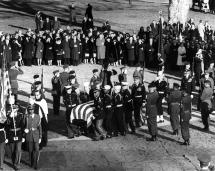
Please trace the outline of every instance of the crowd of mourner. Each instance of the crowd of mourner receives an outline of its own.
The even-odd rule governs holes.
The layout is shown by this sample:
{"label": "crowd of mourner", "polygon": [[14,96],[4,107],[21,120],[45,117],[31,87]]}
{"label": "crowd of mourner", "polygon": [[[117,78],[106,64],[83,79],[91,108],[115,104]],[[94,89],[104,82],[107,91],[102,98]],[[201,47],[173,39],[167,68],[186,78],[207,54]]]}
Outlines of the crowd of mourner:
{"label": "crowd of mourner", "polygon": [[[60,20],[55,16],[53,22],[49,17],[45,17],[39,12],[35,15],[36,31],[29,29],[23,34],[21,30],[13,34],[0,33],[0,46],[1,64],[6,60],[6,64],[9,69],[9,76],[12,90],[7,102],[7,110],[8,116],[6,122],[0,125],[0,154],[4,155],[5,142],[9,144],[13,165],[17,171],[20,167],[21,152],[22,142],[29,153],[31,167],[37,169],[39,150],[47,145],[48,117],[48,108],[46,100],[46,92],[40,75],[33,75],[34,83],[32,84],[29,104],[24,112],[19,105],[17,76],[23,73],[21,66],[44,65],[52,65],[63,66],[64,72],[54,71],[52,80],[53,115],[60,115],[60,100],[62,96],[66,108],[65,117],[69,138],[73,138],[82,134],[91,135],[96,141],[117,136],[124,136],[128,133],[135,134],[136,128],[140,127],[147,121],[150,136],[149,141],[157,141],[157,124],[164,122],[164,114],[163,104],[167,103],[173,134],[178,136],[180,127],[184,145],[190,145],[189,122],[192,110],[192,100],[195,96],[198,100],[197,108],[201,111],[204,131],[209,131],[209,116],[213,109],[214,77],[215,43],[214,38],[215,34],[208,22],[201,21],[197,24],[191,19],[184,25],[177,23],[159,22],[153,21],[147,28],[141,27],[139,31],[133,34],[112,31],[109,21],[105,22],[100,29],[93,25],[92,6],[89,4],[80,30],[69,26],[62,30]],[[70,66],[76,66],[82,63],[99,64],[103,66],[103,70],[93,69],[91,80],[83,85],[85,90],[81,90],[74,70],[70,70]],[[71,122],[71,111],[80,104],[88,103],[91,102],[94,109],[92,125],[88,126],[86,121],[76,118]],[[180,84],[174,83],[171,89],[164,73],[167,70],[171,71],[176,70],[184,73]],[[144,82],[144,67],[158,69],[156,79],[148,85],[147,93]],[[118,82],[113,84],[110,78],[118,72],[109,69],[109,65],[120,66],[121,71],[118,75]],[[134,82],[128,84],[128,67],[136,66],[133,76]],[[159,40],[160,31],[160,23],[162,23],[162,41]],[[71,19],[71,24],[77,23],[74,15]],[[3,157],[1,157],[0,166],[2,170]],[[158,50],[160,45],[162,53]]]}

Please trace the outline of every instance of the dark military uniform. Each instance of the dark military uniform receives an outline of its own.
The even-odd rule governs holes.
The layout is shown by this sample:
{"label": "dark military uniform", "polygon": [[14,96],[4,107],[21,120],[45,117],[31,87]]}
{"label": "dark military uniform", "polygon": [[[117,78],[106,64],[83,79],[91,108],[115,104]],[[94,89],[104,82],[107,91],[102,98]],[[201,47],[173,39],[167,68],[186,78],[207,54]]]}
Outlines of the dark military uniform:
{"label": "dark military uniform", "polygon": [[4,159],[5,153],[5,141],[7,137],[6,138],[5,123],[0,123],[0,169],[3,170],[2,166],[3,166]]}
{"label": "dark military uniform", "polygon": [[158,109],[158,105],[159,95],[157,91],[156,91],[152,93],[150,93],[148,94],[146,100],[146,109],[147,123],[150,135],[152,136],[153,141],[156,140],[157,132],[157,119]]}
{"label": "dark military uniform", "polygon": [[117,135],[118,135],[118,132],[122,133],[121,134],[121,135],[125,135],[126,134],[125,117],[124,109],[123,104],[124,104],[123,97],[123,96],[121,92],[113,95],[114,109],[113,120],[114,120],[113,124],[114,122],[114,134]]}
{"label": "dark military uniform", "polygon": [[184,77],[182,78],[181,83],[181,90],[186,91],[189,95],[193,95],[193,94],[195,90],[195,79],[191,76],[187,77],[189,78]]}
{"label": "dark military uniform", "polygon": [[53,89],[52,87],[53,104],[53,110],[55,115],[59,115],[60,104],[60,100],[61,90],[60,92],[61,88],[60,81],[59,77],[55,76],[52,78],[52,85]]}
{"label": "dark military uniform", "polygon": [[64,88],[68,83],[69,75],[70,77],[69,73],[64,71],[64,73],[63,71],[60,75],[59,81],[60,79],[61,91],[61,95],[63,95],[63,92]]}
{"label": "dark military uniform", "polygon": [[[13,163],[15,169],[19,167],[21,158],[21,154],[22,138],[24,138],[24,118],[23,114],[18,111],[17,116],[13,117],[10,116],[10,114],[12,111],[12,109],[11,108],[9,112],[8,110],[8,115],[9,115],[6,122],[6,129],[8,141],[9,142],[9,146],[11,153],[12,164]],[[19,108],[18,106],[15,106],[15,108]],[[17,110],[19,109],[15,109]]]}
{"label": "dark military uniform", "polygon": [[123,82],[127,82],[127,74],[123,73],[121,73],[120,75],[119,73],[118,79],[120,83]]}
{"label": "dark military uniform", "polygon": [[124,104],[123,103],[124,107],[125,117],[126,128],[128,131],[128,124],[130,127],[133,134],[135,132],[135,128],[132,118],[133,106],[132,102],[131,93],[130,94],[129,90],[125,89],[127,90],[125,90],[122,92]]}
{"label": "dark military uniform", "polygon": [[112,136],[113,130],[112,120],[113,114],[113,108],[112,104],[113,106],[112,96],[107,93],[105,93],[103,98],[104,104],[105,121],[105,125],[107,132],[108,136]]}
{"label": "dark military uniform", "polygon": [[[26,138],[26,142],[28,146],[29,156],[31,167],[34,167],[36,170],[38,166],[39,156],[39,139],[43,138],[42,137],[42,133],[41,120],[39,115],[34,113],[34,110],[32,107],[33,106],[29,106],[27,109],[27,115],[25,121],[25,128]],[[32,112],[34,115],[34,116],[30,113]],[[32,109],[33,109],[33,111],[31,111]]]}
{"label": "dark military uniform", "polygon": [[140,125],[139,125],[141,120],[140,117],[140,109],[143,103],[144,102],[145,102],[146,95],[145,86],[142,84],[137,84],[139,85],[133,84],[132,86],[131,93],[133,101],[134,111],[134,117],[135,119],[136,127],[140,127]]}
{"label": "dark military uniform", "polygon": [[212,88],[208,87],[210,88],[204,88],[203,92],[202,93],[200,98],[201,100],[201,109],[202,121],[204,125],[205,128],[203,129],[208,130],[209,128],[209,115],[211,111],[212,107],[212,102],[211,102],[213,94],[213,92]]}
{"label": "dark military uniform", "polygon": [[188,94],[184,96],[183,95],[181,105],[180,120],[181,130],[182,138],[183,138],[185,142],[184,141],[184,145],[189,145],[190,141],[189,143],[190,136],[189,129],[189,121],[191,118],[191,114],[192,100],[189,94]]}
{"label": "dark military uniform", "polygon": [[164,80],[161,81],[157,80],[156,82],[155,80],[156,89],[157,87],[157,92],[159,93],[158,108],[158,113],[159,117],[161,115],[163,115],[163,111],[162,102],[164,98],[165,96],[166,98],[167,88],[167,82]]}
{"label": "dark military uniform", "polygon": [[173,131],[173,134],[178,135],[179,123],[179,119],[181,104],[182,96],[182,92],[179,90],[173,90],[170,94],[168,100],[168,113],[170,116],[170,120]]}

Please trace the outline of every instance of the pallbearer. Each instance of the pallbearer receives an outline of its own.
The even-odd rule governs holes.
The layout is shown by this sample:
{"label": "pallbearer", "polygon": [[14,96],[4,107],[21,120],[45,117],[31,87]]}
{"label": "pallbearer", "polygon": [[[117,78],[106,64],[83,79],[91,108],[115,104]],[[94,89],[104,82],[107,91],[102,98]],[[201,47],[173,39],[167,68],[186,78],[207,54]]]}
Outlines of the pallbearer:
{"label": "pallbearer", "polygon": [[173,85],[173,90],[170,94],[168,98],[168,113],[170,116],[170,120],[173,131],[173,135],[178,135],[179,123],[179,119],[181,104],[182,97],[182,93],[179,89],[179,84],[175,83]]}
{"label": "pallbearer", "polygon": [[183,91],[183,95],[181,103],[180,121],[181,129],[182,138],[184,139],[184,143],[181,145],[190,145],[190,137],[189,126],[189,122],[191,118],[192,99],[191,98],[189,94],[185,91]]}
{"label": "pallbearer", "polygon": [[148,96],[147,94],[146,103],[146,111],[147,123],[150,135],[151,135],[151,139],[150,137],[149,141],[156,141],[157,139],[157,122],[158,106],[159,95],[157,91],[156,92],[156,87],[154,83],[153,82],[148,86],[149,92]]}
{"label": "pallbearer", "polygon": [[128,82],[121,82],[122,86],[122,92],[124,104],[125,119],[126,127],[127,132],[128,130],[128,126],[130,126],[131,132],[133,135],[135,132],[135,127],[132,119],[133,107],[132,101],[131,94],[128,88]]}
{"label": "pallbearer", "polygon": [[158,107],[158,111],[157,122],[164,122],[163,113],[163,106],[162,108],[163,101],[166,96],[167,92],[167,83],[164,76],[163,71],[158,71],[158,73],[157,77],[155,81],[155,85],[158,93],[159,93]]}

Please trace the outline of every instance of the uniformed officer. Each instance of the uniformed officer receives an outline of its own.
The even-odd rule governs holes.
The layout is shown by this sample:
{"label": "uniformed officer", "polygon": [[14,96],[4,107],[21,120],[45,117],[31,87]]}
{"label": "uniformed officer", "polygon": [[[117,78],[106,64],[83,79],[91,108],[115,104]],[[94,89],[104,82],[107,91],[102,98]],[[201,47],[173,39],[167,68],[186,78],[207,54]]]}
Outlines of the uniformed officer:
{"label": "uniformed officer", "polygon": [[184,75],[181,81],[181,89],[182,91],[186,91],[191,97],[192,99],[195,91],[195,80],[191,74],[191,71],[188,70],[184,72]]}
{"label": "uniformed officer", "polygon": [[149,141],[156,141],[157,139],[157,122],[158,106],[159,95],[158,92],[156,90],[156,86],[153,82],[148,86],[149,94],[147,94],[146,103],[146,111],[147,123],[150,135],[151,135],[151,139],[150,137]]}
{"label": "uniformed officer", "polygon": [[41,143],[42,133],[41,120],[39,115],[35,113],[34,105],[29,105],[27,109],[27,115],[25,121],[25,129],[24,131],[26,135],[26,142],[28,146],[29,157],[31,168],[32,166],[35,170],[36,169],[38,168],[39,154],[39,144]]}
{"label": "uniformed officer", "polygon": [[120,132],[121,135],[125,136],[126,134],[126,130],[125,117],[124,108],[123,103],[124,105],[123,96],[123,95],[121,91],[121,85],[118,85],[118,84],[114,86],[113,102],[114,104],[114,112],[113,116],[114,124],[114,136],[118,136],[118,132]]}
{"label": "uniformed officer", "polygon": [[96,128],[97,131],[95,132],[96,134],[94,141],[95,139],[96,141],[105,139],[107,135],[107,133],[104,129],[103,127],[104,115],[104,105],[102,96],[100,87],[99,86],[101,85],[97,85],[95,89],[94,90],[94,108],[95,106],[94,114],[95,118]]}
{"label": "uniformed officer", "polygon": [[61,86],[61,95],[63,95],[63,92],[64,88],[68,83],[68,79],[70,75],[69,74],[69,65],[64,65],[63,67],[64,71],[61,73],[60,74],[59,78]]}
{"label": "uniformed officer", "polygon": [[60,85],[60,81],[59,77],[60,75],[59,70],[55,70],[53,73],[54,76],[53,77],[51,81],[52,81],[52,89],[53,103],[53,107],[54,115],[59,115],[60,103],[60,96],[61,94],[60,87],[61,89]]}
{"label": "uniformed officer", "polygon": [[208,80],[207,79],[204,83],[204,88],[200,98],[201,100],[201,109],[202,121],[204,126],[204,130],[207,131],[209,131],[209,118],[210,120],[209,116],[212,110],[212,102],[211,100],[213,95],[213,91],[211,87],[210,86],[210,81]]}
{"label": "uniformed officer", "polygon": [[40,92],[43,98],[45,98],[45,89],[42,88],[42,82],[40,81],[36,81],[35,84],[35,89],[32,89],[31,95],[34,96],[35,96],[35,92],[37,91],[41,91]]}
{"label": "uniformed officer", "polygon": [[135,127],[132,119],[133,107],[132,99],[131,94],[128,88],[129,84],[128,86],[128,82],[121,82],[122,86],[122,92],[124,104],[123,103],[124,107],[125,117],[126,129],[128,132],[128,125],[130,126],[131,132],[133,135],[135,132]]}
{"label": "uniformed officer", "polygon": [[145,103],[146,94],[145,87],[144,85],[140,83],[140,79],[139,75],[133,75],[134,77],[134,83],[131,88],[131,92],[133,103],[134,111],[134,115],[136,127],[140,127],[140,120],[141,122],[140,115],[140,109],[143,103]]}
{"label": "uniformed officer", "polygon": [[170,116],[170,120],[173,131],[173,135],[178,135],[179,123],[179,119],[181,104],[182,97],[182,93],[179,89],[179,84],[175,83],[173,85],[173,90],[170,94],[168,98],[168,113]]}
{"label": "uniformed officer", "polygon": [[112,124],[113,110],[114,112],[113,107],[113,102],[111,94],[110,96],[111,86],[109,85],[105,85],[103,90],[104,92],[103,99],[104,103],[104,107],[105,119],[104,117],[106,132],[107,130],[107,138],[111,138],[113,134],[113,126]]}
{"label": "uniformed officer", "polygon": [[36,90],[36,86],[35,83],[39,81],[40,81],[40,76],[37,74],[33,76],[34,81],[31,86],[31,92],[34,92]]}
{"label": "uniformed officer", "polygon": [[15,100],[16,105],[18,101],[17,92],[18,94],[18,85],[17,76],[22,74],[24,73],[20,67],[18,66],[18,62],[16,62],[12,61],[10,66],[11,66],[8,73],[9,73],[9,77],[11,86],[12,94],[14,94]]}
{"label": "uniformed officer", "polygon": [[119,74],[118,79],[120,83],[123,82],[127,82],[127,68],[125,67],[121,67],[120,70],[121,70],[121,74]]}
{"label": "uniformed officer", "polygon": [[197,155],[197,159],[199,160],[200,164],[200,169],[201,167],[200,171],[214,171],[215,169],[213,168],[215,167],[210,164],[211,160],[211,156],[206,152],[202,152],[198,154]]}
{"label": "uniformed officer", "polygon": [[96,88],[96,86],[100,81],[101,83],[101,78],[100,80],[98,69],[93,69],[92,73],[93,71],[93,75],[90,81],[90,91],[89,95],[90,93],[90,98],[93,99],[94,99],[94,94],[93,93]]}
{"label": "uniformed officer", "polygon": [[183,91],[182,101],[181,102],[181,106],[180,119],[181,131],[182,137],[184,141],[182,145],[190,145],[190,139],[189,141],[190,137],[189,126],[189,122],[191,118],[192,101],[191,97],[189,96],[191,95],[186,92],[188,91]]}
{"label": "uniformed officer", "polygon": [[165,97],[166,97],[167,91],[167,85],[168,85],[165,79],[164,75],[162,71],[159,71],[157,75],[157,77],[155,81],[155,85],[158,93],[159,93],[158,107],[158,111],[157,122],[162,122],[160,123],[164,122],[163,113],[163,109],[162,105]]}

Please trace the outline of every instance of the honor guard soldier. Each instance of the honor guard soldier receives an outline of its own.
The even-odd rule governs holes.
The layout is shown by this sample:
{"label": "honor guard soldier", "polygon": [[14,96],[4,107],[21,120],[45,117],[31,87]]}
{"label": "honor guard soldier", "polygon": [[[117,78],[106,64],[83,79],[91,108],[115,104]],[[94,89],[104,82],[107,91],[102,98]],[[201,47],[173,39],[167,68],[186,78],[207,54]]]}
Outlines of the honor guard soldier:
{"label": "honor guard soldier", "polygon": [[181,89],[182,91],[186,91],[191,97],[192,99],[195,91],[195,80],[191,74],[191,72],[192,71],[188,70],[184,72],[184,75],[181,81]]}
{"label": "honor guard soldier", "polygon": [[189,122],[191,118],[192,100],[190,96],[190,94],[189,94],[185,91],[183,91],[182,101],[181,102],[181,106],[180,119],[181,131],[182,137],[184,141],[182,144],[183,145],[190,145],[190,139],[189,141],[190,137],[189,126]]}
{"label": "honor guard soldier", "polygon": [[149,92],[148,96],[147,94],[146,103],[146,111],[147,123],[150,135],[151,135],[151,139],[150,137],[149,141],[156,141],[157,139],[157,122],[158,106],[159,95],[158,92],[156,90],[156,86],[153,82],[148,86]]}
{"label": "honor guard soldier", "polygon": [[158,74],[156,79],[155,82],[154,82],[158,93],[159,93],[158,107],[158,111],[157,122],[162,122],[160,123],[164,122],[163,113],[163,109],[162,105],[165,97],[166,97],[167,91],[167,85],[168,85],[166,81],[165,80],[164,75],[162,71],[158,71]]}
{"label": "honor guard soldier", "polygon": [[31,92],[35,92],[36,88],[36,82],[40,81],[40,76],[37,74],[33,76],[34,81],[31,86]]}
{"label": "honor guard soldier", "polygon": [[90,91],[89,82],[84,82],[84,91],[81,91],[80,94],[79,99],[80,97],[80,103],[85,103],[89,101],[90,101],[89,93]]}
{"label": "honor guard soldier", "polygon": [[101,83],[101,78],[100,80],[98,69],[93,69],[92,73],[93,71],[93,75],[90,81],[90,91],[89,95],[90,93],[90,98],[93,99],[94,99],[94,94],[93,93],[96,88],[96,86],[100,81]]}
{"label": "honor guard soldier", "polygon": [[26,142],[28,146],[29,158],[30,162],[30,166],[34,168],[34,169],[38,169],[39,155],[39,144],[41,143],[42,133],[41,120],[39,115],[35,113],[34,105],[29,105],[27,109],[27,115],[25,121],[25,129],[24,131],[26,135]]}
{"label": "honor guard soldier", "polygon": [[128,130],[128,126],[130,127],[132,135],[133,134],[135,133],[135,127],[132,119],[133,107],[132,99],[131,94],[128,88],[128,82],[121,82],[122,88],[122,92],[124,104],[125,119],[126,127],[127,132]]}
{"label": "honor guard soldier", "polygon": [[113,116],[114,124],[114,136],[118,136],[118,132],[120,132],[120,134],[124,136],[126,135],[125,118],[124,108],[123,103],[124,105],[123,96],[123,95],[121,91],[121,85],[115,85],[114,88],[113,100],[114,106],[114,112]]}
{"label": "honor guard soldier", "polygon": [[181,105],[182,93],[179,89],[179,84],[175,83],[173,85],[173,90],[170,94],[168,98],[168,113],[170,116],[170,120],[173,131],[173,135],[178,135],[179,123],[179,118]]}
{"label": "honor guard soldier", "polygon": [[210,81],[208,80],[207,79],[204,83],[204,88],[200,97],[201,103],[201,108],[202,122],[204,126],[204,130],[207,131],[209,131],[209,118],[210,120],[209,116],[212,110],[212,101],[211,101],[213,94],[213,90],[210,86]]}
{"label": "honor guard soldier", "polygon": [[103,127],[104,115],[104,105],[102,96],[101,91],[99,85],[100,87],[100,84],[96,86],[96,89],[94,89],[94,105],[95,109],[94,112],[96,128],[97,131],[94,133],[96,133],[96,137],[94,139],[95,141],[102,140],[106,138],[107,134]]}
{"label": "honor guard soldier", "polygon": [[215,167],[210,164],[211,160],[211,156],[206,152],[202,152],[198,154],[197,157],[197,158],[200,163],[200,169],[201,167],[200,171],[214,171],[215,169],[213,168]]}
{"label": "honor guard soldier", "polygon": [[59,77],[60,75],[59,70],[55,70],[53,73],[54,76],[53,77],[51,81],[52,83],[52,89],[53,103],[53,107],[54,115],[59,115],[60,103],[60,96],[61,94],[60,87],[61,89],[60,85],[60,81]]}
{"label": "honor guard soldier", "polygon": [[103,92],[104,91],[103,99],[104,103],[105,120],[105,125],[107,132],[107,138],[111,138],[113,134],[113,127],[112,122],[113,112],[113,108],[112,104],[113,106],[112,96],[110,95],[111,87],[110,85],[105,85],[104,88]]}
{"label": "honor guard soldier", "polygon": [[140,109],[143,103],[145,103],[146,94],[145,87],[144,85],[140,83],[140,79],[139,75],[135,75],[134,73],[133,77],[134,75],[134,83],[131,88],[131,92],[133,103],[134,111],[134,115],[136,127],[140,127],[140,120],[141,122],[140,115]]}
{"label": "honor guard soldier", "polygon": [[36,83],[35,81],[35,88],[31,93],[32,96],[35,96],[35,92],[37,91],[41,91],[40,92],[43,98],[45,98],[45,91],[46,90],[42,89],[42,82],[41,81],[37,81]]}
{"label": "honor guard soldier", "polygon": [[60,77],[59,77],[61,85],[61,95],[64,95],[62,94],[64,89],[64,88],[68,83],[68,79],[70,75],[69,74],[69,65],[64,65],[63,68],[64,70],[61,74],[60,72]]}
{"label": "honor guard soldier", "polygon": [[9,71],[8,71],[10,83],[12,92],[13,95],[14,93],[15,101],[16,105],[18,101],[17,93],[18,95],[18,83],[17,79],[18,75],[20,75],[24,73],[20,67],[18,66],[18,62],[13,62],[15,61],[11,62]]}
{"label": "honor guard soldier", "polygon": [[19,106],[14,104],[15,100],[13,95],[12,95],[9,97],[10,109],[7,113],[8,117],[7,118],[6,125],[6,129],[8,140],[9,145],[8,143],[10,149],[12,162],[15,170],[19,170],[20,169],[21,153],[22,142],[24,142],[25,141],[24,136],[24,117],[21,112],[20,114],[19,111]]}

